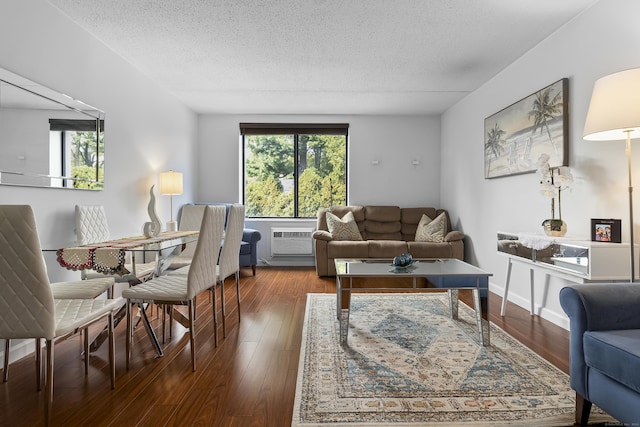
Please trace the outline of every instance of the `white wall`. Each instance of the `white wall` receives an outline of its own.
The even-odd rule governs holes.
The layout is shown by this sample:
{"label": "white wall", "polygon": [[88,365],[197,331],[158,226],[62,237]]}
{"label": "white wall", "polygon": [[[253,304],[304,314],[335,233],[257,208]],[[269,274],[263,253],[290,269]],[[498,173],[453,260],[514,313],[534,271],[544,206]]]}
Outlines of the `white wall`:
{"label": "white wall", "polygon": [[[97,192],[82,190],[18,187],[0,185],[0,204],[29,204],[33,206],[43,248],[54,248],[74,239],[73,213],[75,204],[103,204],[107,211],[113,237],[140,234],[143,222],[148,221],[147,207],[150,185],[158,183],[158,172],[170,169],[184,172],[185,195],[174,197],[174,211],[185,201],[192,201],[194,196],[197,116],[114,53],[74,24],[43,0],[3,0],[0,17],[0,66],[29,79],[82,100],[105,111],[105,141],[106,151],[105,190]],[[49,273],[53,281],[79,277],[79,273],[63,270],[55,261],[50,252],[47,256]],[[169,199],[159,195],[156,188],[158,214],[164,221],[169,219]]]}
{"label": "white wall", "polygon": [[[199,117],[198,179],[199,185],[196,197],[197,202],[241,202],[242,183],[241,148],[239,137],[239,122],[279,123],[349,123],[348,158],[348,203],[356,205],[396,205],[404,207],[421,206],[440,207],[440,123],[438,117],[426,116],[343,116],[269,115],[265,116],[247,115],[203,115]],[[286,220],[247,220],[246,226],[259,229],[263,237],[258,246],[259,258],[271,264],[284,263],[288,265],[313,265],[313,259],[270,260],[269,230],[272,225],[292,224],[315,227],[315,219],[294,221]],[[416,166],[411,164],[415,158],[421,163]],[[373,160],[379,160],[378,166],[371,165]]]}
{"label": "white wall", "polygon": [[[493,274],[492,289],[500,294],[506,274],[506,259],[496,254],[496,231],[541,231],[540,223],[549,216],[549,200],[540,195],[538,175],[530,174],[485,180],[483,173],[483,123],[485,118],[518,100],[564,77],[569,77],[569,163],[575,178],[573,189],[562,193],[562,213],[570,234],[589,237],[590,218],[621,218],[623,222],[623,240],[628,241],[627,171],[623,142],[587,142],[581,138],[593,84],[596,79],[612,72],[640,66],[640,26],[636,23],[640,11],[640,2],[633,0],[600,1],[505,69],[501,73],[446,112],[442,118],[442,144],[441,205],[457,216],[453,219],[468,236],[466,250],[467,259]],[[544,303],[540,315],[564,326],[569,325],[558,301],[558,291],[568,283],[552,278],[545,303],[539,299],[543,292],[543,275],[538,273],[536,284],[537,304]],[[509,298],[526,308],[529,304],[528,271],[521,267],[514,267]],[[636,149],[633,156],[634,174],[640,177],[640,150]]]}

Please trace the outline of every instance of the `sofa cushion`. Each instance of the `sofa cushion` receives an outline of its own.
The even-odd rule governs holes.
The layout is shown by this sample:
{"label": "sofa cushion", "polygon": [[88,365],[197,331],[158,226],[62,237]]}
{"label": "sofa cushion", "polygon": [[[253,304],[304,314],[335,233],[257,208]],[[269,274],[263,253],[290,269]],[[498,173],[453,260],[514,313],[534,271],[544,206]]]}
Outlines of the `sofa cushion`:
{"label": "sofa cushion", "polygon": [[446,229],[447,225],[446,218],[446,214],[443,212],[434,219],[431,218],[423,214],[416,231],[415,240],[417,242],[430,242],[439,243],[443,242],[447,231]]}
{"label": "sofa cushion", "polygon": [[397,206],[364,206],[365,217],[367,221],[382,222],[401,222],[401,209]]}
{"label": "sofa cushion", "polygon": [[365,206],[364,236],[366,240],[402,240],[401,232],[401,211],[399,207],[395,206]]}
{"label": "sofa cushion", "polygon": [[368,258],[369,256],[368,250],[369,242],[365,241],[332,241],[327,243],[327,256],[329,259],[344,258]]}
{"label": "sofa cushion", "polygon": [[450,258],[454,257],[452,245],[449,243],[416,242],[415,242],[407,242],[408,248],[408,252],[415,258]]}
{"label": "sofa cushion", "polygon": [[396,240],[369,240],[369,258],[387,258],[391,259],[403,253],[408,252],[407,242]]}
{"label": "sofa cushion", "polygon": [[338,217],[330,212],[326,212],[326,216],[328,228],[333,240],[344,241],[344,240],[351,241],[359,241],[363,240],[361,236],[353,214],[352,212],[348,212],[341,218]]}
{"label": "sofa cushion", "polygon": [[586,364],[590,367],[599,371],[613,379],[640,393],[640,329],[629,329],[627,330],[591,331],[585,332],[583,342]]}

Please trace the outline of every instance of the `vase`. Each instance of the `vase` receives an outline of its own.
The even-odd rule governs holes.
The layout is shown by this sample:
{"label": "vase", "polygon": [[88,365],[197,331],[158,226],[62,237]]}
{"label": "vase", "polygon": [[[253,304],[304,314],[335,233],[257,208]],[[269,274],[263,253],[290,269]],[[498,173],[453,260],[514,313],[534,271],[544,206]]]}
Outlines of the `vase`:
{"label": "vase", "polygon": [[542,222],[543,229],[546,235],[556,237],[561,237],[565,235],[567,231],[567,225],[565,221],[558,219],[547,219]]}

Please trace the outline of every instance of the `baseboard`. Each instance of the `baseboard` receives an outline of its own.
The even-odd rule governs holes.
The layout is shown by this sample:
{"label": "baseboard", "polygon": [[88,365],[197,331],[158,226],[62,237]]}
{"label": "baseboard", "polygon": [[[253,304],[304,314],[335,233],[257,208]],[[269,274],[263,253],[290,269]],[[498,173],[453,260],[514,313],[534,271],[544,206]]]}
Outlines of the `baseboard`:
{"label": "baseboard", "polygon": [[299,267],[303,266],[314,267],[315,265],[315,259],[312,257],[289,257],[279,256],[277,257],[272,257],[268,259],[261,259],[257,262],[259,266],[264,266],[287,267],[289,266],[294,267]]}
{"label": "baseboard", "polygon": [[[539,304],[534,304],[534,312],[542,318],[550,322],[567,330],[569,330],[569,321],[564,315],[540,306]],[[530,302],[529,297],[523,297],[510,291],[508,297],[508,301],[530,312]],[[489,287],[490,291],[501,296],[504,294],[504,287],[491,282],[490,282]]]}

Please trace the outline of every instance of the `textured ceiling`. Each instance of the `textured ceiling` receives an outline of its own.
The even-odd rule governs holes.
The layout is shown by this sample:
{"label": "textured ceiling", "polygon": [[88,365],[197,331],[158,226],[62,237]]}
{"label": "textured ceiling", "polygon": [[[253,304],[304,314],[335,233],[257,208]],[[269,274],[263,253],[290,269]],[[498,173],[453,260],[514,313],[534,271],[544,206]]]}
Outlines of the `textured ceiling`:
{"label": "textured ceiling", "polygon": [[527,51],[592,4],[593,0],[218,0],[46,0],[53,5],[195,111],[205,113],[306,114],[438,114],[477,88]]}

